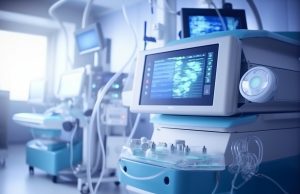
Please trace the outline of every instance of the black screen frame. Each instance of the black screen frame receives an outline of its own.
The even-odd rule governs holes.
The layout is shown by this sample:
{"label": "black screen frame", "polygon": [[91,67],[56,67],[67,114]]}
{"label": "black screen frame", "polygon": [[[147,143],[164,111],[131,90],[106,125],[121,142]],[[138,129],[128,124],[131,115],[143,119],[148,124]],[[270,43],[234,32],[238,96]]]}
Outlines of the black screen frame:
{"label": "black screen frame", "polygon": [[[182,8],[181,10],[182,30],[182,34],[183,38],[185,38],[190,37],[189,22],[189,17],[192,16],[214,16],[218,17],[218,15],[215,9],[209,9],[189,8]],[[246,19],[245,10],[237,9],[219,9],[221,16],[226,17],[231,17],[238,18],[239,22],[239,25],[237,29],[247,29],[247,23]]]}

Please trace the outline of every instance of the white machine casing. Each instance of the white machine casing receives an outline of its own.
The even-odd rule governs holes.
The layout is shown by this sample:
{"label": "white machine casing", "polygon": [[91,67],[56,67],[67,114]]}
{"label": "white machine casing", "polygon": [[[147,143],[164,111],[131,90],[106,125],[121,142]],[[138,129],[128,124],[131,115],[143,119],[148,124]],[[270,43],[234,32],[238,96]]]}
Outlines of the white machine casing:
{"label": "white machine casing", "polygon": [[[230,35],[190,41],[176,44],[157,49],[145,51],[140,53],[137,61],[133,91],[134,91],[131,106],[131,111],[136,112],[156,113],[163,114],[194,115],[228,116],[241,113],[278,112],[300,111],[300,87],[287,87],[285,83],[300,83],[299,45],[293,44],[268,37],[253,37],[241,39]],[[147,105],[140,103],[143,84],[143,77],[146,59],[147,55],[153,55],[166,52],[205,46],[214,44],[219,45],[216,69],[214,94],[212,105]],[[243,97],[239,91],[239,82],[244,73],[250,69],[257,66],[263,66],[268,68],[276,75],[277,87],[269,101],[262,103],[257,103],[251,102]],[[272,45],[272,50],[270,50],[269,45]]]}
{"label": "white machine casing", "polygon": [[[271,161],[287,157],[295,156],[300,153],[299,141],[300,139],[300,113],[273,113],[271,114],[252,115],[253,118],[249,119],[243,123],[235,125],[222,126],[214,125],[216,126],[202,125],[195,125],[191,124],[187,127],[187,123],[180,125],[178,123],[166,122],[153,122],[154,126],[153,134],[151,140],[155,142],[164,142],[170,145],[178,140],[183,140],[188,147],[203,146],[207,147],[207,153],[220,154],[225,155],[225,165],[228,166],[232,161],[231,145],[238,139],[244,138],[248,136],[257,136],[262,140],[264,148],[264,154],[263,161]],[[174,115],[174,118],[178,120],[184,120],[184,118],[177,117]],[[213,119],[208,117],[203,119],[206,120]],[[167,115],[166,117],[172,118],[173,116]],[[227,119],[225,118],[231,119],[229,116],[221,119]],[[218,123],[218,119],[214,122]],[[284,140],[289,140],[281,143]]]}

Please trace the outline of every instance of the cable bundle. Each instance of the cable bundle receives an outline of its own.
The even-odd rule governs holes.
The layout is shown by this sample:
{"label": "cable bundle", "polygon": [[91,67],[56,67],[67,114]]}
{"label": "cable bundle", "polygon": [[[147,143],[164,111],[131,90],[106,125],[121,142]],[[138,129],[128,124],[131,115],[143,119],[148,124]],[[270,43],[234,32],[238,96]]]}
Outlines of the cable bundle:
{"label": "cable bundle", "polygon": [[[257,173],[263,157],[263,146],[262,142],[258,137],[254,136],[249,136],[248,138],[242,139],[237,140],[231,147],[231,151],[233,156],[233,161],[231,165],[229,165],[229,171],[234,174],[235,174],[233,179],[232,182],[231,192],[230,193],[232,194],[234,189],[239,189]],[[253,143],[257,145],[258,149],[258,153],[257,154],[249,152],[249,147],[250,143]],[[244,181],[237,185],[236,184],[237,179],[239,174],[240,174]]]}

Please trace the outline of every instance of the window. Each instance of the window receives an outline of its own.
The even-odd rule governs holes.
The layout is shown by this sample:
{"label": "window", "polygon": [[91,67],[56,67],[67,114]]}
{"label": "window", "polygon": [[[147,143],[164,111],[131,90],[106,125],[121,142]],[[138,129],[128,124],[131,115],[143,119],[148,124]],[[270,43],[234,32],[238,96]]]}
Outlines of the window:
{"label": "window", "polygon": [[28,97],[29,89],[29,85],[31,80],[45,78],[46,74],[47,54],[47,36],[38,35],[21,33],[17,32],[7,31],[0,30],[0,90],[6,90],[10,91],[10,99],[13,100],[23,101],[27,101]]}

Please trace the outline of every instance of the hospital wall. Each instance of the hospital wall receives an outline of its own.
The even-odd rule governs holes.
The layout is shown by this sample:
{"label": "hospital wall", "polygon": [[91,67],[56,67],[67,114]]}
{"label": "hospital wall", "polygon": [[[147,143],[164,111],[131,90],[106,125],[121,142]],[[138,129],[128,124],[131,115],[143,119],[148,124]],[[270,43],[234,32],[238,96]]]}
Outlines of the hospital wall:
{"label": "hospital wall", "polygon": [[[1,17],[5,12],[20,14],[27,16],[32,16],[33,18],[37,18],[50,19],[48,12],[49,7],[54,3],[50,1],[28,0],[25,1],[21,0],[12,0],[10,1],[0,1],[0,29],[5,30],[11,30],[15,31],[26,32],[38,31],[42,28],[37,29],[34,25],[31,26],[26,24],[22,24],[22,21],[18,21],[14,18],[9,18],[9,21],[5,20]],[[25,112],[31,112],[33,107],[26,102],[22,101],[12,101],[12,99],[9,103],[9,110],[8,114],[9,116],[7,124],[7,138],[8,144],[23,144],[32,138],[30,131],[27,127],[24,127],[17,124],[12,120],[12,116],[16,113]],[[75,7],[71,5],[67,8],[63,7],[62,9],[58,11],[58,16],[66,21],[66,22],[73,23],[77,26],[81,23],[81,18],[82,8]],[[65,42],[63,40],[57,42],[56,48],[63,50],[61,51],[58,50],[58,54],[62,55]],[[39,112],[43,112],[45,108],[41,107],[35,107]],[[79,65],[83,63],[79,60],[76,64],[76,66],[81,66]],[[62,64],[57,60],[55,65],[59,66]],[[56,71],[60,68],[48,68],[53,69]],[[28,21],[32,24],[36,21]],[[51,73],[47,69],[47,74]],[[0,117],[4,116],[0,112]],[[61,39],[61,36],[57,37]],[[55,76],[59,77],[59,74]],[[73,47],[74,51],[76,49]],[[18,71],[18,69],[15,70]]]}
{"label": "hospital wall", "polygon": [[[300,31],[300,24],[299,20],[300,16],[300,0],[254,0],[261,16],[263,24],[265,30],[274,31]],[[99,21],[102,26],[104,36],[111,39],[111,71],[117,71],[124,64],[130,55],[133,49],[133,36],[125,22],[121,11],[117,11],[109,13],[100,16]],[[143,29],[145,19],[149,22],[151,18],[149,1],[143,1],[127,8],[129,19],[136,30],[137,31],[139,48],[143,49]],[[248,25],[248,29],[257,29],[256,21],[252,12],[246,1],[247,0],[226,0],[233,4],[233,8],[238,9],[246,9],[246,17]],[[202,7],[208,7],[203,1],[195,0],[177,0],[177,10],[183,7],[191,8]],[[177,16],[177,28],[178,33],[181,28],[180,16]],[[221,0],[214,0],[218,7],[221,7]],[[149,34],[150,27],[148,25],[148,36]]]}

